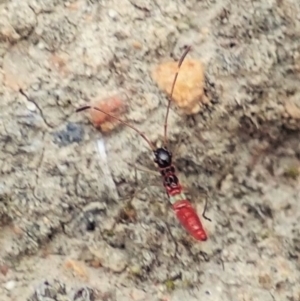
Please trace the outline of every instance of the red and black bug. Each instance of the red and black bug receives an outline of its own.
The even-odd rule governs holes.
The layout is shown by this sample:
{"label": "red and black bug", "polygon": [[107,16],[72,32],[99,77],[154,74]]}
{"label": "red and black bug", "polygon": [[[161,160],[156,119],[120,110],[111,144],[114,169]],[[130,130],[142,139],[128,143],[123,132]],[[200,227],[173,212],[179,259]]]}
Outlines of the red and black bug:
{"label": "red and black bug", "polygon": [[207,240],[207,236],[199,217],[195,210],[184,194],[183,189],[176,174],[175,167],[172,162],[172,154],[170,150],[168,150],[167,143],[167,122],[174,89],[180,68],[191,47],[187,47],[180,59],[178,63],[178,69],[175,75],[171,90],[170,96],[168,98],[168,104],[164,127],[164,147],[156,148],[152,142],[148,139],[146,135],[132,125],[96,107],[90,106],[84,106],[75,110],[78,112],[88,109],[93,109],[99,111],[129,127],[135,131],[147,142],[154,154],[154,161],[158,168],[163,180],[163,184],[169,197],[169,200],[178,219],[185,229],[197,240],[203,241]]}

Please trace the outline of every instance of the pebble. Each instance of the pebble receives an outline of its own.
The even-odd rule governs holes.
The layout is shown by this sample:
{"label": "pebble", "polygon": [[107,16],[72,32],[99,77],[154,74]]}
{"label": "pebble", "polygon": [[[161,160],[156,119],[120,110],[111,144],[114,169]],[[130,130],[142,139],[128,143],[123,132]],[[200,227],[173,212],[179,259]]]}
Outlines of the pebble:
{"label": "pebble", "polygon": [[43,50],[45,48],[45,44],[41,42],[39,43],[38,43],[37,47],[41,50]]}
{"label": "pebble", "polygon": [[32,112],[36,111],[37,107],[36,106],[33,102],[27,101],[26,104],[27,109]]}
{"label": "pebble", "polygon": [[108,15],[111,19],[116,20],[118,15],[118,14],[115,10],[111,9],[108,10]]}
{"label": "pebble", "polygon": [[16,282],[12,280],[7,282],[4,284],[5,289],[9,291],[13,290],[15,288],[16,284]]}

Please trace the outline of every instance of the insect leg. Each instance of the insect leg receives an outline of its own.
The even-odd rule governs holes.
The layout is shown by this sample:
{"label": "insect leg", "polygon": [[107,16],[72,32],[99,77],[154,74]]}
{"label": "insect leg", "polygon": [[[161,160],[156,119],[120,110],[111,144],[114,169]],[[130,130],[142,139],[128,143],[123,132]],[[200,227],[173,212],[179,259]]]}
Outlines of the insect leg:
{"label": "insect leg", "polygon": [[167,222],[165,222],[166,227],[170,235],[170,236],[174,243],[175,247],[174,258],[177,258],[178,246],[177,242],[174,237]]}
{"label": "insect leg", "polygon": [[208,203],[207,198],[205,200],[205,204],[204,209],[202,214],[203,218],[204,218],[209,221],[211,222],[212,220],[205,215],[206,211],[207,211],[207,207]]}
{"label": "insect leg", "polygon": [[138,170],[144,172],[157,176],[159,175],[158,171],[152,170],[147,168],[143,166],[137,165],[133,163],[126,161],[125,161],[129,166],[135,169],[136,172]]}

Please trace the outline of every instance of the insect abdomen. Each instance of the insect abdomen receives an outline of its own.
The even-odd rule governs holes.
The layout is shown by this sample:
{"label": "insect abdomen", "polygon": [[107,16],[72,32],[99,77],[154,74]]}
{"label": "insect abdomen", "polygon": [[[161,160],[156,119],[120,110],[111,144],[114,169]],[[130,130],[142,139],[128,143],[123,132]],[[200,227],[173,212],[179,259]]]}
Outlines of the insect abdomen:
{"label": "insect abdomen", "polygon": [[197,240],[204,241],[208,240],[207,239],[207,235],[197,214],[195,210],[189,201],[185,199],[176,202],[172,205],[173,209],[175,212],[177,217],[186,230]]}

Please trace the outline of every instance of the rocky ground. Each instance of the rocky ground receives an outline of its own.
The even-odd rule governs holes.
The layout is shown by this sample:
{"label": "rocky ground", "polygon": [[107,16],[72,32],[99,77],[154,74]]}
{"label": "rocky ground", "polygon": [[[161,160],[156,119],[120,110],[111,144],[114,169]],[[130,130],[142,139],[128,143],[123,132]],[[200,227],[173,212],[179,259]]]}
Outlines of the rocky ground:
{"label": "rocky ground", "polygon": [[[300,98],[299,91],[300,49],[300,4],[298,0],[240,1],[180,1],[128,0],[124,1],[0,0],[0,117],[0,300],[83,300],[173,300],[250,300],[300,300],[300,225]],[[132,130],[123,126],[104,134],[94,128],[84,114],[76,114],[74,110],[89,100],[119,93],[126,95],[128,111],[122,116],[146,133],[155,144],[162,139],[166,99],[151,78],[152,67],[165,60],[178,59],[188,43],[193,46],[190,57],[200,59],[205,65],[205,94],[209,101],[196,116],[187,116],[173,106],[169,117],[169,136],[172,148],[177,148],[175,161],[182,181],[199,213],[208,199],[208,215],[213,222],[203,221],[209,236],[208,242],[199,243],[192,240],[174,218],[159,178],[150,173],[135,170],[128,161],[154,170],[151,154],[143,140]]]}

